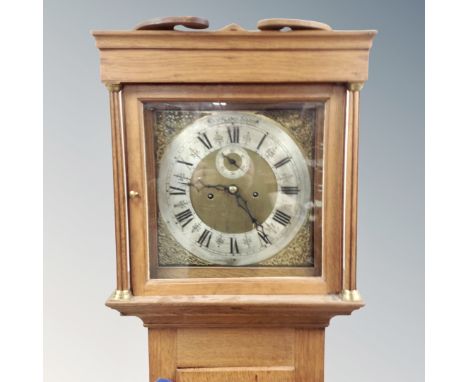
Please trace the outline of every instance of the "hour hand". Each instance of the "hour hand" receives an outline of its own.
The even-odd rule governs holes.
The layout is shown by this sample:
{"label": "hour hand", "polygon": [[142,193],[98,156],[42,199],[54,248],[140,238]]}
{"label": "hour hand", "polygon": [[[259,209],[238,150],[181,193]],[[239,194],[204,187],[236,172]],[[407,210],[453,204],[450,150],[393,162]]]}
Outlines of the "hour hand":
{"label": "hour hand", "polygon": [[[199,177],[195,183],[189,182],[185,183],[186,185],[196,187],[194,188],[198,191],[200,191],[200,189],[207,188],[215,189],[219,191],[223,191],[228,192],[229,190],[229,186],[220,184],[213,185],[211,184],[205,184]],[[196,185],[199,184],[202,186],[200,188]]]}

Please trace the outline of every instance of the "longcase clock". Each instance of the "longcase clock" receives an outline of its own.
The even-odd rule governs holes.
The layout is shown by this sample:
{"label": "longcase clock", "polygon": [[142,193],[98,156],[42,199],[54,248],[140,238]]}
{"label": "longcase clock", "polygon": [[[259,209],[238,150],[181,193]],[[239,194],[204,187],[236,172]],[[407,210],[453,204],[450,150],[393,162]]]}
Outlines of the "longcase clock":
{"label": "longcase clock", "polygon": [[334,315],[347,315],[364,305],[356,288],[356,241],[358,118],[359,94],[368,75],[369,52],[376,31],[337,31],[322,23],[301,20],[271,19],[258,21],[258,30],[248,31],[233,23],[218,31],[206,31],[208,21],[191,16],[148,20],[130,31],[97,31],[93,33],[100,52],[101,78],[109,90],[112,134],[117,265],[117,287],[106,304],[123,315],[140,316],[149,334],[149,381],[164,378],[179,382],[323,382],[325,328]]}

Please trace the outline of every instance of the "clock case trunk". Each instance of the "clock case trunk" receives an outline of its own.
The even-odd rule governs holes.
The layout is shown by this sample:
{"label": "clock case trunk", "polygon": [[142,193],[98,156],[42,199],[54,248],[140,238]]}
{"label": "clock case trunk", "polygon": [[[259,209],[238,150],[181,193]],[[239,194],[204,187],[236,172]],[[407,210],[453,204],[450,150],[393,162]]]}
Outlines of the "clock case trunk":
{"label": "clock case trunk", "polygon": [[[147,31],[102,31],[93,33],[100,51],[101,79],[109,88],[111,115],[116,222],[117,286],[107,305],[125,315],[139,316],[149,331],[150,382],[162,377],[184,382],[194,381],[323,381],[324,330],[333,316],[349,314],[364,305],[356,288],[357,167],[359,93],[367,77],[369,53],[376,31],[273,31],[251,32],[232,25],[222,30],[211,32]],[[272,277],[189,279],[150,279],[148,269],[148,211],[144,153],[145,142],[141,104],[147,100],[174,100],[302,101],[323,98],[329,107],[324,148],[330,168],[325,170],[325,200],[322,263],[322,274],[318,277]]]}

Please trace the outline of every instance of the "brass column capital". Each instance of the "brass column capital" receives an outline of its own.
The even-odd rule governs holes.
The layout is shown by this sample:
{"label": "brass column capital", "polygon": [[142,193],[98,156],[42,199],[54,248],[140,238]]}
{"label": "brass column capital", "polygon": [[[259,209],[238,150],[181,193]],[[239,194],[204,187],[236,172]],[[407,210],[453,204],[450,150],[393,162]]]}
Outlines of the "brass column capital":
{"label": "brass column capital", "polygon": [[358,91],[358,92],[362,90],[364,86],[364,82],[349,82],[351,83],[347,83],[347,89],[350,91]]}
{"label": "brass column capital", "polygon": [[340,295],[342,300],[347,301],[362,301],[362,299],[358,290],[346,290],[346,289],[342,291]]}
{"label": "brass column capital", "polygon": [[122,87],[122,84],[120,83],[105,83],[105,85],[109,92],[117,92],[121,91]]}
{"label": "brass column capital", "polygon": [[111,294],[110,300],[130,300],[133,296],[130,290],[115,290],[112,295]]}

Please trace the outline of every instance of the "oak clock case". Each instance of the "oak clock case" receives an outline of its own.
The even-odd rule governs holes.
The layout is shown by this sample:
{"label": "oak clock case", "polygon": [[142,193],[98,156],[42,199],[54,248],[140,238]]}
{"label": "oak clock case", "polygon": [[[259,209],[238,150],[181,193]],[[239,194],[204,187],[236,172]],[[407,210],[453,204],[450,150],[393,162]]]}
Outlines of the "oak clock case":
{"label": "oak clock case", "polygon": [[[171,17],[148,20],[129,31],[93,31],[100,54],[101,78],[109,90],[111,115],[116,241],[116,290],[105,304],[123,315],[138,316],[148,329],[149,381],[165,378],[179,382],[285,382],[323,382],[325,329],[333,316],[350,314],[364,305],[358,292],[356,274],[357,180],[359,96],[368,75],[369,54],[376,31],[337,31],[322,23],[307,20],[281,19],[259,20],[256,32],[231,24],[217,31],[206,30],[209,21],[195,17]],[[173,30],[180,25],[192,30]]]}

